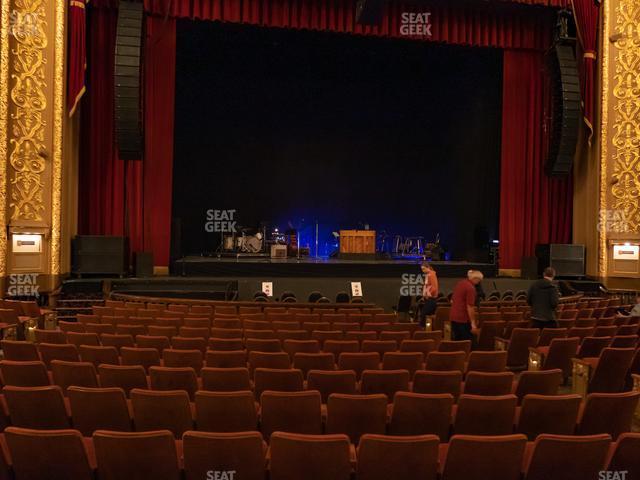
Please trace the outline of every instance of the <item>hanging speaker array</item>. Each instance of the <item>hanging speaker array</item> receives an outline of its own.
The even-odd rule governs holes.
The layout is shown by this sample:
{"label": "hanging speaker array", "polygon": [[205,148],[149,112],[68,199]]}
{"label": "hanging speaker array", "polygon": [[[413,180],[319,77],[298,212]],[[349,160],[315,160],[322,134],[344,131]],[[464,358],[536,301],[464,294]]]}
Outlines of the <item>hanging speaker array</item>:
{"label": "hanging speaker array", "polygon": [[580,89],[578,69],[573,46],[569,44],[557,43],[546,55],[548,70],[551,78],[552,98],[552,112],[550,122],[550,133],[548,155],[546,165],[547,175],[558,177],[570,175],[574,156],[576,152],[581,114],[580,101]]}
{"label": "hanging speaker array", "polygon": [[141,58],[141,50],[143,30],[143,3],[120,0],[118,12],[114,74],[115,78],[115,121],[116,139],[120,158],[127,160],[141,160],[143,155],[143,147],[144,143],[142,119]]}

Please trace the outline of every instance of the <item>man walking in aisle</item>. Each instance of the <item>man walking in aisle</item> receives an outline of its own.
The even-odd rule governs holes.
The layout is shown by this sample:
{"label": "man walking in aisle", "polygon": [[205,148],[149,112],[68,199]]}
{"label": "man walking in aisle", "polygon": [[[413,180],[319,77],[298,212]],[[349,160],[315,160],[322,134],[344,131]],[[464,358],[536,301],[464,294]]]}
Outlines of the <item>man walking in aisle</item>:
{"label": "man walking in aisle", "polygon": [[455,287],[452,295],[450,316],[452,332],[452,339],[457,341],[464,340],[469,340],[474,341],[472,330],[477,330],[477,324],[475,308],[476,298],[476,285],[482,281],[483,275],[479,270],[470,270],[467,275],[467,278],[458,282]]}
{"label": "man walking in aisle", "polygon": [[555,270],[551,267],[547,267],[543,273],[543,278],[535,282],[530,286],[527,297],[527,302],[531,307],[531,324],[532,328],[557,328],[558,324],[556,318],[556,309],[559,303],[559,297],[557,287],[552,283],[556,274]]}

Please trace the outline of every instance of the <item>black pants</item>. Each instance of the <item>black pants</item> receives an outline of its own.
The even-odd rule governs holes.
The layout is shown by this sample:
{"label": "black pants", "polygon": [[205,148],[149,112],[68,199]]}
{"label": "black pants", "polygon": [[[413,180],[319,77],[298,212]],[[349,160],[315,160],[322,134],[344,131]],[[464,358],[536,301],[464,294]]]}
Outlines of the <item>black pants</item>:
{"label": "black pants", "polygon": [[426,323],[426,317],[434,314],[437,307],[437,303],[436,303],[435,299],[430,298],[428,299],[423,299],[419,305],[418,309],[419,311],[419,323],[421,327],[425,327]]}
{"label": "black pants", "polygon": [[546,321],[531,319],[531,328],[537,328],[543,330],[541,329],[548,328],[558,328],[558,323],[556,320]]}
{"label": "black pants", "polygon": [[474,341],[474,337],[471,331],[471,324],[467,323],[451,322],[452,336],[452,340],[457,341],[468,340]]}

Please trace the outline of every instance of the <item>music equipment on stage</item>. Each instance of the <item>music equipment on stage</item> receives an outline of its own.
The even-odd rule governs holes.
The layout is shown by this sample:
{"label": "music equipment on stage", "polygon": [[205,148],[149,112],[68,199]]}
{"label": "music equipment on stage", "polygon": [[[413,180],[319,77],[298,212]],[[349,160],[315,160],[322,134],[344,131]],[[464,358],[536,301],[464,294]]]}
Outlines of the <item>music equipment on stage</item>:
{"label": "music equipment on stage", "polygon": [[118,17],[117,21],[114,76],[115,90],[115,120],[116,140],[120,158],[126,160],[142,160],[144,141],[142,123],[141,61],[141,49],[143,33],[143,2],[120,0],[118,6]]}
{"label": "music equipment on stage", "polygon": [[134,252],[134,273],[135,277],[153,277],[153,252]]}
{"label": "music equipment on stage", "polygon": [[536,246],[535,252],[538,262],[538,276],[542,275],[545,268],[550,266],[555,269],[557,277],[583,277],[585,274],[585,245],[563,244],[540,244]]}
{"label": "music equipment on stage", "polygon": [[572,19],[569,11],[558,11],[558,17],[555,34],[556,39],[553,47],[546,53],[546,63],[551,81],[552,95],[551,113],[547,119],[549,131],[549,143],[546,162],[546,171],[549,176],[566,176],[571,172],[573,160],[577,147],[579,127],[581,118],[580,104],[581,100],[578,68],[574,50],[575,38],[570,37],[568,29]]}
{"label": "music equipment on stage", "polygon": [[358,0],[356,7],[356,21],[358,24],[369,25],[378,25],[382,19],[385,0]]}
{"label": "music equipment on stage", "polygon": [[233,251],[235,248],[235,236],[232,234],[228,235],[224,235],[223,240],[223,249],[227,251]]}
{"label": "music equipment on stage", "polygon": [[256,235],[245,235],[243,232],[242,238],[243,242],[242,243],[242,251],[248,253],[259,253],[262,249],[263,241],[262,243],[263,237],[259,231]]}
{"label": "music equipment on stage", "polygon": [[287,257],[287,245],[273,244],[270,249],[270,257],[273,259],[286,259]]}
{"label": "music equipment on stage", "polygon": [[105,236],[79,235],[72,240],[72,273],[80,275],[85,274],[108,275],[116,275],[123,276],[128,273],[128,258],[129,254],[128,241],[127,237],[113,236]]}

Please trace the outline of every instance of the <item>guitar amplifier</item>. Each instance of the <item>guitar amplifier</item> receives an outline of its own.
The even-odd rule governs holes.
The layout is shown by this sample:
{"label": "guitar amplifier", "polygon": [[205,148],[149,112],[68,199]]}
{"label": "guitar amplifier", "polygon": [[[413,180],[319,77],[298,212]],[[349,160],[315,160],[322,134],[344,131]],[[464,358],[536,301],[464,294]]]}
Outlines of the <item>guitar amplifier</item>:
{"label": "guitar amplifier", "polygon": [[272,259],[286,259],[287,257],[287,247],[286,245],[282,245],[274,244],[275,245],[271,245],[270,255]]}

